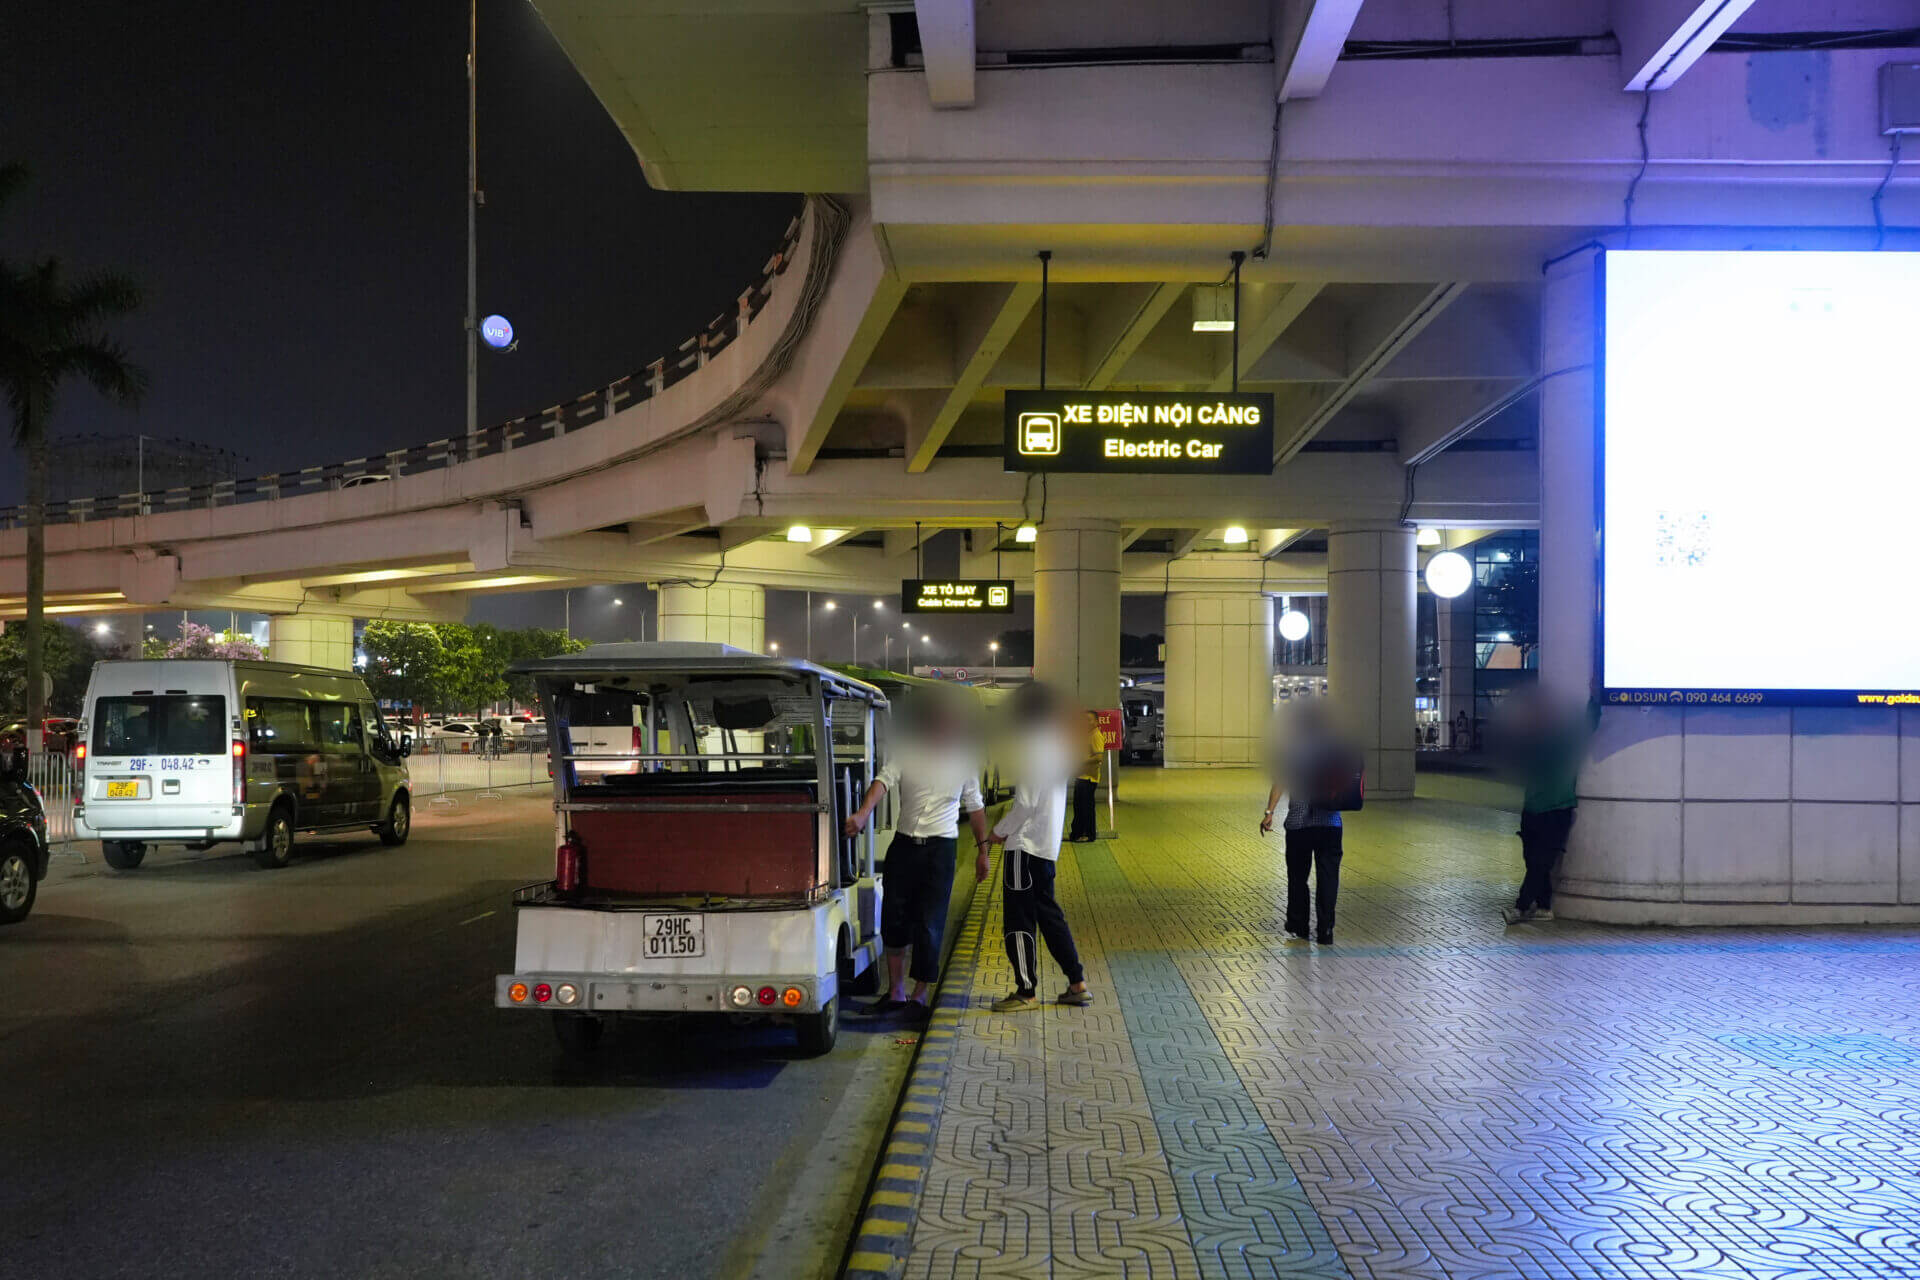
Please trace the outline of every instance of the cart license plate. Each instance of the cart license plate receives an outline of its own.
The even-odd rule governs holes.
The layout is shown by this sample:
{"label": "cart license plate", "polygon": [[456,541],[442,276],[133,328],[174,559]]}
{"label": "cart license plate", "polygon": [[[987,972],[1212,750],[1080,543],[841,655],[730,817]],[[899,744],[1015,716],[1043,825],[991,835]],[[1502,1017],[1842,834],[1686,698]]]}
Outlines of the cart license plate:
{"label": "cart license plate", "polygon": [[126,780],[124,781],[108,781],[106,792],[108,798],[138,798],[138,780]]}
{"label": "cart license plate", "polygon": [[704,916],[697,914],[643,914],[646,954],[648,959],[663,959],[705,956]]}

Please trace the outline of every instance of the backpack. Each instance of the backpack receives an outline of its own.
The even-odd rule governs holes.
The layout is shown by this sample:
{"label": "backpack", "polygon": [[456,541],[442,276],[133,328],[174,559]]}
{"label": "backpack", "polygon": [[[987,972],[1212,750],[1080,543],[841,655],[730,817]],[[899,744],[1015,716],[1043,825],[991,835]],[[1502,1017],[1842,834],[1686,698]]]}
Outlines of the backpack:
{"label": "backpack", "polygon": [[1364,755],[1344,747],[1333,747],[1328,749],[1312,775],[1309,802],[1312,808],[1325,811],[1357,811],[1364,807]]}

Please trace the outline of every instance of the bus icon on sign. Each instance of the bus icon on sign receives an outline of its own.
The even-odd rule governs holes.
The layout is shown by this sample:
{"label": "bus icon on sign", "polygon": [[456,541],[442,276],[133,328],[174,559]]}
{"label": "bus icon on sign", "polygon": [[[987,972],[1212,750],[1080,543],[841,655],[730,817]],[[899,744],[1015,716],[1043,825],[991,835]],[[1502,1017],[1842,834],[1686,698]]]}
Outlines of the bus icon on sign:
{"label": "bus icon on sign", "polygon": [[1019,438],[1019,452],[1025,455],[1058,455],[1060,445],[1060,414],[1053,412],[1024,412],[1018,418]]}
{"label": "bus icon on sign", "polygon": [[999,608],[1007,606],[1010,602],[1008,588],[1001,586],[996,586],[988,588],[987,602],[989,607]]}

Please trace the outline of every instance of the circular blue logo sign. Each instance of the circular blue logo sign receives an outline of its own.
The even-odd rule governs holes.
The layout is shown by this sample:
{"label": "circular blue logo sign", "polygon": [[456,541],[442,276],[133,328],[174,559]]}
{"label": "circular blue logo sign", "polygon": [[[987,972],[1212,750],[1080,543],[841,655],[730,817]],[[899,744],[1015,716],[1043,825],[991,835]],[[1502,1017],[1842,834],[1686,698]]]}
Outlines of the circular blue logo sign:
{"label": "circular blue logo sign", "polygon": [[480,324],[480,330],[483,340],[490,346],[497,349],[503,349],[512,345],[514,340],[514,331],[510,322],[503,316],[497,314],[486,317]]}

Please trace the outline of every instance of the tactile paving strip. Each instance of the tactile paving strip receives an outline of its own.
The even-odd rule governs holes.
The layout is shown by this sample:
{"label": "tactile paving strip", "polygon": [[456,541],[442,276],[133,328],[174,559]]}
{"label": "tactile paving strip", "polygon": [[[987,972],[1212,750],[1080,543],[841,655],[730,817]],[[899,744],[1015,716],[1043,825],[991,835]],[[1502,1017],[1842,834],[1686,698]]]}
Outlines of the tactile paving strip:
{"label": "tactile paving strip", "polygon": [[1325,1275],[1540,1280],[1706,1277],[1826,1280],[1920,1278],[1920,947],[1897,929],[1634,931],[1562,923],[1503,930],[1497,917],[1519,871],[1513,815],[1485,802],[1490,791],[1450,779],[1422,780],[1437,796],[1364,810],[1350,821],[1335,947],[1280,945],[1284,874],[1278,839],[1253,832],[1265,788],[1250,771],[1128,772],[1116,842],[1066,848],[1057,885],[1099,1003],[998,1016],[985,1007],[1012,984],[999,941],[999,894],[979,895],[976,981],[956,997],[952,1058],[905,1274],[924,1277]]}

